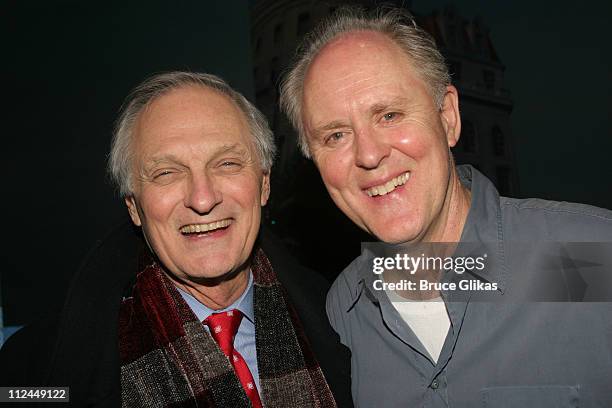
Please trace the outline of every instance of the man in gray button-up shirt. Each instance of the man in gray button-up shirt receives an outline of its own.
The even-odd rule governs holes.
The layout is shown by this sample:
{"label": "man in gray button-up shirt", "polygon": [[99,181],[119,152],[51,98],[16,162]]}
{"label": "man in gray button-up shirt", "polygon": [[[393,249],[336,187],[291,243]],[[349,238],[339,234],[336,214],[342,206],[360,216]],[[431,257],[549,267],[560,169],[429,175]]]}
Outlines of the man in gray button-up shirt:
{"label": "man in gray button-up shirt", "polygon": [[[498,253],[489,252],[503,263],[473,276],[500,285],[499,295],[510,300],[479,299],[480,292],[442,292],[451,324],[439,357],[435,363],[384,293],[373,289],[375,278],[367,252],[353,262],[338,278],[328,296],[327,311],[332,325],[352,352],[352,391],[357,405],[367,407],[423,406],[432,407],[579,407],[612,407],[612,304],[608,302],[571,302],[573,287],[569,287],[564,298],[549,290],[526,296],[521,289],[534,287],[544,264],[555,262],[542,256],[545,248],[552,252],[558,244],[550,242],[533,250],[525,250],[524,243],[538,243],[543,240],[574,241],[564,247],[581,253],[579,241],[606,240],[608,244],[586,244],[594,250],[589,259],[593,263],[611,265],[610,254],[601,250],[612,249],[612,214],[608,211],[581,205],[534,200],[518,200],[500,197],[491,182],[470,166],[460,166],[458,170],[461,181],[472,192],[472,204],[461,238],[462,242],[485,242],[490,249],[495,242]],[[591,300],[611,300],[605,294],[598,297],[596,285],[590,285],[577,301],[591,295]],[[606,269],[594,267],[582,274],[597,281]],[[464,279],[451,272],[446,278],[450,280]],[[567,271],[571,278],[576,272]]]}
{"label": "man in gray button-up shirt", "polygon": [[[340,275],[328,295],[327,310],[330,321],[352,353],[352,391],[356,405],[363,407],[605,407],[612,406],[612,311],[611,295],[612,212],[584,205],[500,197],[491,182],[470,166],[455,167],[450,150],[459,140],[461,125],[457,91],[450,83],[448,71],[434,41],[407,16],[393,10],[372,17],[354,10],[341,12],[311,35],[281,86],[281,104],[298,131],[303,153],[314,161],[334,202],[351,220],[385,244],[452,242],[450,255],[454,262],[473,254],[487,265],[448,270],[438,267],[434,288],[407,293],[425,268],[417,268],[404,279],[376,271],[376,248],[368,248]],[[403,282],[408,285],[396,293],[389,284]],[[398,262],[388,272],[396,273],[400,267]]]}

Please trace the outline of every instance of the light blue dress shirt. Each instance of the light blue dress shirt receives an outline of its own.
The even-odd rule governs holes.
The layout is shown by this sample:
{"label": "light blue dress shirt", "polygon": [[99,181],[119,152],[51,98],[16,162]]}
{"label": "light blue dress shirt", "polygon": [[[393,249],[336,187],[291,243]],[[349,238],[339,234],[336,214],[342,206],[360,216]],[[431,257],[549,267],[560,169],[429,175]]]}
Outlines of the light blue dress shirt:
{"label": "light blue dress shirt", "polygon": [[[236,309],[242,312],[244,316],[241,322],[234,340],[234,349],[241,354],[250,370],[258,390],[261,391],[258,371],[255,334],[253,295],[253,274],[249,270],[249,278],[247,286],[243,294],[232,304],[226,308],[219,310],[215,310],[208,308],[191,295],[178,287],[179,292],[199,320],[203,321],[212,314],[227,311],[232,309]],[[208,326],[204,325],[205,329],[209,331]]]}

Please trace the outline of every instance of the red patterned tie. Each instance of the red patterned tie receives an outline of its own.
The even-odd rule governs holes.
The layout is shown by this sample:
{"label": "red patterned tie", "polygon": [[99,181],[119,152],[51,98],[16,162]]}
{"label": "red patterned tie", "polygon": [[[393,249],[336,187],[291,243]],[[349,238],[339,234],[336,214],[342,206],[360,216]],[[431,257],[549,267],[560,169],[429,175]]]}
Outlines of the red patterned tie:
{"label": "red patterned tie", "polygon": [[252,375],[244,359],[234,348],[233,341],[243,316],[239,310],[234,309],[226,312],[218,313],[214,313],[202,322],[209,326],[211,335],[218,344],[220,348],[230,361],[244,389],[254,408],[262,408],[262,404]]}

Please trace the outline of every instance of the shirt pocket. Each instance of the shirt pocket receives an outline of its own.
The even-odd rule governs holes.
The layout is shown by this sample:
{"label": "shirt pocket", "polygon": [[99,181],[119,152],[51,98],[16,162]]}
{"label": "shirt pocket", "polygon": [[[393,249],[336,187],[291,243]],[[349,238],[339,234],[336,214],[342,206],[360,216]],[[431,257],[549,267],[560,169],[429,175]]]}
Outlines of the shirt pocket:
{"label": "shirt pocket", "polygon": [[527,407],[550,408],[579,408],[579,386],[546,385],[544,386],[510,386],[490,387],[484,388],[480,391],[482,404],[482,408],[523,408]]}

